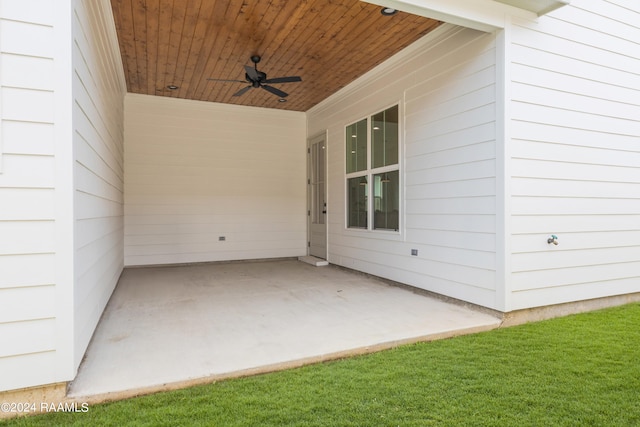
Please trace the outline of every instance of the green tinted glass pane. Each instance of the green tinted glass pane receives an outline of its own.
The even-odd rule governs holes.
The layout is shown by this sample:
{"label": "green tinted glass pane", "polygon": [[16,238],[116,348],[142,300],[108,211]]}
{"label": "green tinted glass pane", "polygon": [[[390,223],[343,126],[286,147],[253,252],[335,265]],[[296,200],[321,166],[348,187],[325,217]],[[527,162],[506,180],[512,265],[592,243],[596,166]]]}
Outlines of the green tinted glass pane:
{"label": "green tinted glass pane", "polygon": [[374,222],[373,229],[399,230],[399,171],[392,171],[373,175]]}
{"label": "green tinted glass pane", "polygon": [[348,179],[348,227],[353,228],[367,228],[368,207],[367,206],[367,194],[368,188],[367,177],[363,176],[363,177],[352,178]]}
{"label": "green tinted glass pane", "polygon": [[365,119],[351,125],[347,126],[345,138],[346,138],[346,172],[349,173],[366,170],[367,166],[367,120]]}
{"label": "green tinted glass pane", "polygon": [[398,162],[398,106],[394,106],[384,111],[374,115],[371,119],[372,157],[372,168],[380,167],[397,164]]}

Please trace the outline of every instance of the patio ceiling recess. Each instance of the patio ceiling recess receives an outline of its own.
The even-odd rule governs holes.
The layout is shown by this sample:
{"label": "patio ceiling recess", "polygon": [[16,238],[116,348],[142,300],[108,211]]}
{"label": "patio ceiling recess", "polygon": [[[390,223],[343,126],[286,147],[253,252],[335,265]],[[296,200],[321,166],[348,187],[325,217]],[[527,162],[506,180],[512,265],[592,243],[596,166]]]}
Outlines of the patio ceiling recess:
{"label": "patio ceiling recess", "polygon": [[[312,107],[437,27],[444,21],[484,31],[491,31],[503,27],[505,15],[510,14],[534,18],[566,4],[568,0],[301,0],[111,0],[128,91],[134,93],[233,104],[300,111],[306,111]],[[273,85],[290,94],[285,103],[265,90],[250,90],[239,98],[232,95],[249,83],[211,81],[207,78],[244,80],[244,65],[251,65],[251,55],[261,55],[260,70],[268,74],[268,78],[284,76],[301,76],[302,82]],[[398,13],[388,16],[381,14],[382,6],[398,9]]]}
{"label": "patio ceiling recess", "polygon": [[[390,16],[381,15],[381,7],[357,0],[141,0],[111,0],[128,89],[130,93],[146,94],[242,105],[301,111],[307,110],[432,30],[441,23],[437,20],[401,12]],[[279,102],[278,97],[262,89],[253,89],[239,97],[231,96],[249,83],[215,82],[206,78],[244,80],[244,65],[251,65],[251,55],[261,55],[259,70],[268,74],[268,78],[294,75],[303,78],[299,83],[272,84],[288,93],[287,102]],[[178,89],[168,89],[172,85]]]}

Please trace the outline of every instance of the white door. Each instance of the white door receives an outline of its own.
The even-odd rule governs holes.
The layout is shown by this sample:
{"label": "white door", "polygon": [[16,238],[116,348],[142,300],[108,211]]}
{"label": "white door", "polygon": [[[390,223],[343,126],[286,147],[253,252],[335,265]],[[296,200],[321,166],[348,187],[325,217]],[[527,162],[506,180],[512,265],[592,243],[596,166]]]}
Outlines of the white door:
{"label": "white door", "polygon": [[325,178],[326,174],[326,137],[324,133],[308,140],[308,236],[309,255],[323,259],[327,259],[327,234],[326,217],[327,211]]}

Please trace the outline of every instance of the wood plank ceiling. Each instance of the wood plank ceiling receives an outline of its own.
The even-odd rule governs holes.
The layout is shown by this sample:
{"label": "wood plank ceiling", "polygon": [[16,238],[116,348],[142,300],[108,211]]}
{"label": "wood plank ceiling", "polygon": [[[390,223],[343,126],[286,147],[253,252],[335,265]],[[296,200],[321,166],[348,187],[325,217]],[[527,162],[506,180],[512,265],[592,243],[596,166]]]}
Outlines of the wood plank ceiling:
{"label": "wood plank ceiling", "polygon": [[[223,103],[301,111],[307,110],[438,26],[438,21],[401,12],[391,16],[381,15],[381,7],[356,0],[111,0],[127,84],[128,92]],[[240,96],[232,96],[250,83],[210,81],[206,78],[245,80],[244,65],[253,65],[249,58],[253,55],[263,56],[257,68],[268,74],[268,78],[287,76],[301,76],[302,82],[273,84],[272,86],[289,93],[286,102],[279,102],[280,97],[260,88],[253,88]],[[174,90],[167,89],[171,84],[179,87]]]}

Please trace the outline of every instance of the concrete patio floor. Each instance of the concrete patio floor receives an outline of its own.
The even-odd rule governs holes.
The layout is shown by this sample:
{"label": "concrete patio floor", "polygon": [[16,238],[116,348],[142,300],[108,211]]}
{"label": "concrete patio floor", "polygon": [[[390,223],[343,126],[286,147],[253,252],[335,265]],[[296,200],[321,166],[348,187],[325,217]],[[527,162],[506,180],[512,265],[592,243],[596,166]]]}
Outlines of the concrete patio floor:
{"label": "concrete patio floor", "polygon": [[70,385],[67,396],[108,399],[126,397],[146,392],[169,389],[225,378],[279,369],[392,347],[399,344],[433,339],[497,328],[501,320],[484,312],[413,292],[366,275],[333,266],[316,267],[296,260],[287,259],[273,261],[217,263],[170,267],[129,268],[125,270],[96,330],[76,378]]}

